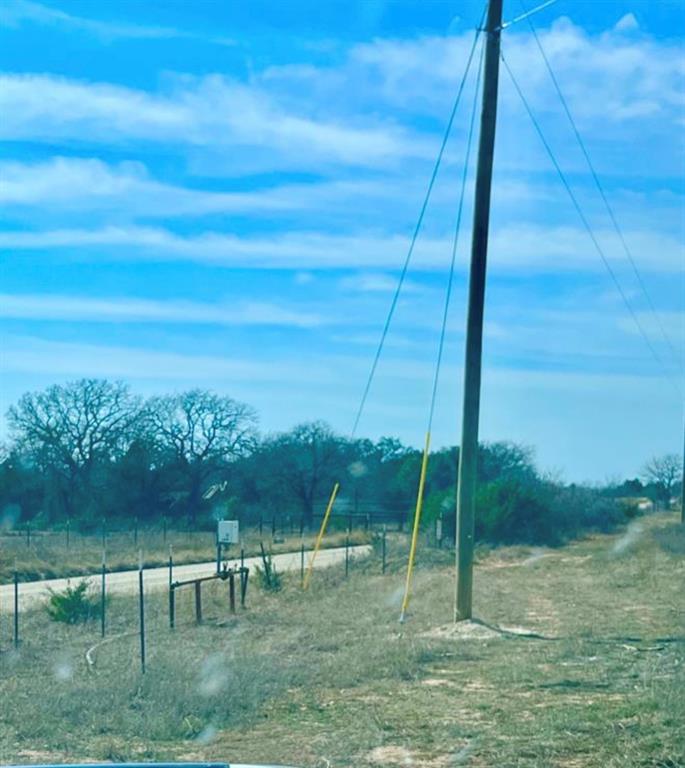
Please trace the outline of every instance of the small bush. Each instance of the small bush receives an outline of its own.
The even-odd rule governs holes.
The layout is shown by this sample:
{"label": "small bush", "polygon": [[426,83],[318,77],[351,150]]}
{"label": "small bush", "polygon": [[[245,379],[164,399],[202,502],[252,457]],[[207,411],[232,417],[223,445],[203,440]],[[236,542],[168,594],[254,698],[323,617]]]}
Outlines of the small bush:
{"label": "small bush", "polygon": [[277,571],[274,563],[271,554],[263,554],[263,567],[255,565],[255,571],[260,587],[264,590],[274,592],[279,591],[282,587],[282,577]]}
{"label": "small bush", "polygon": [[82,623],[100,616],[101,610],[100,598],[88,593],[89,586],[88,581],[84,579],[74,587],[67,586],[65,590],[61,591],[50,590],[50,597],[46,607],[48,615],[54,621],[70,624]]}

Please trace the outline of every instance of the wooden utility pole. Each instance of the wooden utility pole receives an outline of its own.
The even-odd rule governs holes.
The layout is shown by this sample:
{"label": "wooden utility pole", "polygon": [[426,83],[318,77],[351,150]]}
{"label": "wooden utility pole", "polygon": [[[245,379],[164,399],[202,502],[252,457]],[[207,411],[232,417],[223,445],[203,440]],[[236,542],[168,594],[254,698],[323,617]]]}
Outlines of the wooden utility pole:
{"label": "wooden utility pole", "polygon": [[472,595],[475,505],[482,353],[483,319],[493,160],[495,136],[499,71],[500,43],[503,0],[490,0],[484,34],[486,34],[482,102],[472,238],[465,360],[465,372],[457,499],[456,545],[457,550],[456,621],[470,619],[472,615]]}
{"label": "wooden utility pole", "polygon": [[681,509],[681,524],[685,524],[685,438],[684,438],[683,461],[683,468],[681,480],[681,497],[680,501]]}

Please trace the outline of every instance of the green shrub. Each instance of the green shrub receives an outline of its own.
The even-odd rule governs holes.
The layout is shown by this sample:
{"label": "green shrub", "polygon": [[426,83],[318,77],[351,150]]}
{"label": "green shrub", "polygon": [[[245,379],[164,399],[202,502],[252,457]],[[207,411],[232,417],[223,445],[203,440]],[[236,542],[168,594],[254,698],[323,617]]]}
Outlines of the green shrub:
{"label": "green shrub", "polygon": [[85,622],[91,619],[99,618],[101,611],[100,597],[88,593],[89,585],[87,580],[83,579],[74,587],[67,586],[63,591],[49,590],[50,596],[46,607],[48,614],[52,620],[69,624],[75,624]]}
{"label": "green shrub", "polygon": [[263,567],[255,565],[255,572],[260,586],[263,590],[275,592],[280,590],[282,586],[282,577],[277,571],[270,553],[263,555]]}

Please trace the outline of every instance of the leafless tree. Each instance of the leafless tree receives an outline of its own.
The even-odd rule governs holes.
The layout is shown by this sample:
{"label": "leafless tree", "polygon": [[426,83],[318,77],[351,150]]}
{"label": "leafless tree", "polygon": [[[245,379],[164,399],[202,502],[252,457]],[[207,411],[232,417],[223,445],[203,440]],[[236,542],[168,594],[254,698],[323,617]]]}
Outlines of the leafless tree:
{"label": "leafless tree", "polygon": [[204,485],[215,472],[218,465],[244,455],[254,447],[256,439],[256,414],[252,408],[231,398],[198,389],[194,389],[180,394],[150,398],[145,407],[145,422],[153,440],[161,450],[173,456],[186,481],[187,513],[194,524]]}
{"label": "leafless tree", "polygon": [[659,498],[668,504],[677,486],[682,478],[682,466],[680,457],[675,454],[667,454],[660,457],[653,457],[645,466],[643,470],[643,476],[648,483],[653,483],[660,491]]}
{"label": "leafless tree", "polygon": [[126,385],[95,379],[84,379],[61,385],[54,385],[41,392],[27,393],[8,412],[8,423],[17,446],[48,475],[62,479],[63,502],[67,512],[73,512],[77,502],[86,507],[76,511],[85,512],[94,499],[94,473],[98,463],[111,461],[122,455],[132,437],[140,412],[140,402],[131,395]]}

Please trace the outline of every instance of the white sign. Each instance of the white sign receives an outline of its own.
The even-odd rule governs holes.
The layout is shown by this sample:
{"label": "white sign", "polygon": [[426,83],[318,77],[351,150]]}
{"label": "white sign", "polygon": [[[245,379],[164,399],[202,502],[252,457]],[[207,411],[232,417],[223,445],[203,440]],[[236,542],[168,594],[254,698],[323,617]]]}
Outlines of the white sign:
{"label": "white sign", "polygon": [[218,522],[218,542],[221,544],[235,544],[239,542],[239,522],[236,520],[222,520]]}

